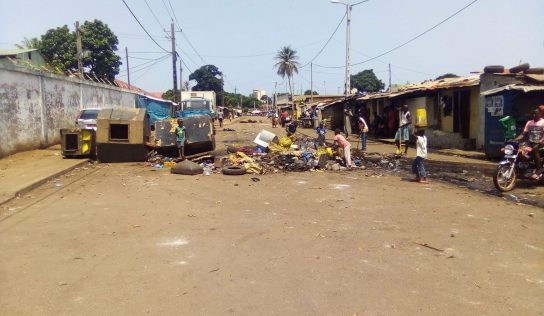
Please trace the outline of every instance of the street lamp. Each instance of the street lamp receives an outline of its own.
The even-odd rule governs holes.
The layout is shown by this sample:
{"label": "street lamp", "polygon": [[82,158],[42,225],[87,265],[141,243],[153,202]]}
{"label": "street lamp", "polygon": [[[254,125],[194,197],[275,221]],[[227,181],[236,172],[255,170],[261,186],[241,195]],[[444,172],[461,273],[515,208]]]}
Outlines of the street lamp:
{"label": "street lamp", "polygon": [[368,0],[361,1],[354,4],[347,3],[337,0],[330,0],[331,3],[336,4],[342,4],[346,6],[346,19],[347,17],[346,24],[346,62],[345,95],[349,96],[351,90],[350,83],[350,78],[351,56],[351,44],[350,40],[351,34],[350,27],[351,17],[351,13],[352,7],[368,1]]}

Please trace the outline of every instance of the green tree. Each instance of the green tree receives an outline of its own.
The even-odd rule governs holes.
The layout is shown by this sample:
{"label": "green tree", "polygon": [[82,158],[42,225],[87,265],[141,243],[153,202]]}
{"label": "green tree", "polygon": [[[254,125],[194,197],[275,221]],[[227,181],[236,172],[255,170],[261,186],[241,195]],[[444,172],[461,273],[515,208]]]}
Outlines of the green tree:
{"label": "green tree", "polygon": [[[87,73],[93,74],[98,77],[113,80],[119,72],[119,67],[121,64],[120,57],[115,54],[117,50],[118,40],[114,33],[109,29],[108,25],[98,20],[94,20],[93,22],[85,21],[81,27],[82,48],[84,52],[83,65]],[[39,50],[47,63],[51,66],[64,72],[68,70],[75,72],[78,68],[77,61],[76,34],[70,31],[67,25],[49,30],[40,38]]]}
{"label": "green tree", "polygon": [[444,74],[440,76],[439,76],[434,80],[439,80],[449,78],[458,78],[459,76],[455,74],[451,73],[447,73],[445,74]]}
{"label": "green tree", "polygon": [[[174,100],[174,96],[173,89],[170,89],[168,90],[162,94],[162,97],[163,99],[172,101]],[[180,89],[176,90],[176,94],[179,100],[180,91],[178,90]]]}
{"label": "green tree", "polygon": [[95,19],[93,22],[85,21],[81,27],[82,46],[83,50],[87,52],[83,60],[83,66],[88,69],[88,72],[102,78],[102,76],[112,81],[119,72],[119,67],[121,64],[121,59],[115,52],[117,51],[118,39],[116,35],[110,29],[107,24]]}
{"label": "green tree", "polygon": [[35,38],[30,38],[24,37],[24,39],[20,44],[16,44],[14,45],[20,49],[39,49],[40,47],[41,42],[40,39],[33,37]]}
{"label": "green tree", "polygon": [[372,69],[367,69],[369,70],[364,70],[356,74],[351,76],[351,86],[356,88],[362,92],[377,92],[384,89],[385,85],[382,81],[377,78]]}
{"label": "green tree", "polygon": [[76,41],[75,34],[70,31],[67,25],[49,30],[43,35],[42,34],[39,47],[39,51],[46,61],[50,66],[63,72],[77,69]]}
{"label": "green tree", "polygon": [[206,65],[201,67],[195,71],[189,76],[189,80],[193,80],[198,83],[191,89],[194,91],[215,91],[218,96],[223,90],[223,84],[222,73],[216,66],[212,65]]}
{"label": "green tree", "polygon": [[[304,93],[304,95],[311,95],[312,93],[312,91],[310,90],[306,90]],[[320,95],[315,91],[313,91],[313,95]]]}
{"label": "green tree", "polygon": [[[292,49],[290,46],[285,46],[280,48],[275,57],[276,62],[275,66],[277,69],[277,74],[284,78],[287,76],[291,94],[291,100],[293,100],[294,93],[293,92],[293,88],[291,83],[293,75],[298,72],[298,68],[300,65],[298,61],[297,51]],[[295,109],[294,102],[293,104],[293,110]]]}

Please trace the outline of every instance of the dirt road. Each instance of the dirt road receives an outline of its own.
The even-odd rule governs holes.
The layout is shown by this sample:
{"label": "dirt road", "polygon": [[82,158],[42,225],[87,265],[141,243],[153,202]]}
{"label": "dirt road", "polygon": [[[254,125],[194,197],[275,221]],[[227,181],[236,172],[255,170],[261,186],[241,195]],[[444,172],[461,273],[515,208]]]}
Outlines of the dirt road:
{"label": "dirt road", "polygon": [[[49,183],[3,206],[0,223],[0,315],[144,315],[500,315],[541,315],[544,310],[544,214],[540,208],[517,204],[445,183],[415,184],[395,175],[379,176],[374,171],[283,173],[259,176],[260,182],[251,181],[251,176],[183,176],[134,164],[102,164],[74,171],[58,180],[62,186]],[[238,132],[219,132],[219,140],[224,143],[247,143],[264,124],[227,124]]]}

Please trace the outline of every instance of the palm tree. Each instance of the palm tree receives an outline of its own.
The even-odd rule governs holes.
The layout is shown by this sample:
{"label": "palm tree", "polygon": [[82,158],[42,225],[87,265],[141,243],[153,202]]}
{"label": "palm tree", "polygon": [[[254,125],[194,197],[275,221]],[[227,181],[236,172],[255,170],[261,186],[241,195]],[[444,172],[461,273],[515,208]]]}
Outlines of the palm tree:
{"label": "palm tree", "polygon": [[298,68],[300,65],[298,61],[297,51],[292,49],[290,46],[285,46],[280,48],[275,57],[276,61],[275,67],[277,68],[277,74],[283,77],[287,76],[293,103],[292,108],[294,113],[295,110],[293,88],[291,83],[291,79],[294,73],[298,73]]}
{"label": "palm tree", "polygon": [[40,39],[36,38],[30,38],[24,37],[24,40],[20,42],[22,43],[20,44],[16,44],[14,45],[20,49],[39,49],[41,43]]}

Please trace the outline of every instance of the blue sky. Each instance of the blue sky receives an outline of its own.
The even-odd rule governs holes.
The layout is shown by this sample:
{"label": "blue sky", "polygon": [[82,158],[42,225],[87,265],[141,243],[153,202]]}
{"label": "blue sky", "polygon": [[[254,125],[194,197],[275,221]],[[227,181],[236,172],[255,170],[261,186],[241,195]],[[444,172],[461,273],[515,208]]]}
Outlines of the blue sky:
{"label": "blue sky", "polygon": [[[288,45],[297,50],[302,66],[310,61],[323,46],[341,20],[346,7],[326,0],[170,0],[183,34],[177,33],[179,47],[178,51],[191,71],[205,64],[215,64],[226,76],[225,90],[248,94],[254,89],[263,89],[272,95],[276,81],[278,92],[286,91],[287,81],[276,75],[273,56],[281,46]],[[533,66],[544,66],[544,0],[480,0],[440,26],[411,43],[378,59],[352,67],[352,74],[367,69],[373,69],[379,78],[387,83],[389,79],[387,68],[391,62],[393,83],[417,82],[450,72],[462,75],[481,70],[485,65],[500,64],[510,67],[526,61]],[[0,0],[0,49],[11,49],[25,37],[40,36],[48,29],[66,24],[72,29],[75,21],[99,19],[107,23],[119,38],[119,53],[125,63],[124,48],[128,47],[131,67],[165,55],[145,34],[120,0],[30,0],[10,1]],[[356,63],[385,52],[419,34],[471,2],[471,0],[371,0],[354,7],[352,13],[352,62]],[[146,0],[159,21],[156,21],[144,0],[125,0],[146,28],[165,49],[170,50],[171,45],[160,25],[169,29],[171,17],[166,8],[170,9],[169,0]],[[163,91],[172,87],[171,59],[166,58],[150,67],[140,66],[140,71],[132,70],[131,82],[149,91]],[[325,68],[313,66],[314,91],[330,94],[341,91],[345,77],[343,68]],[[323,66],[341,66],[345,64],[345,20],[331,41],[314,63]],[[308,66],[301,69],[294,79],[296,91],[309,89],[311,74]],[[120,78],[126,80],[125,64]],[[188,73],[186,68],[182,77],[187,81]],[[194,51],[187,40],[195,47]]]}

